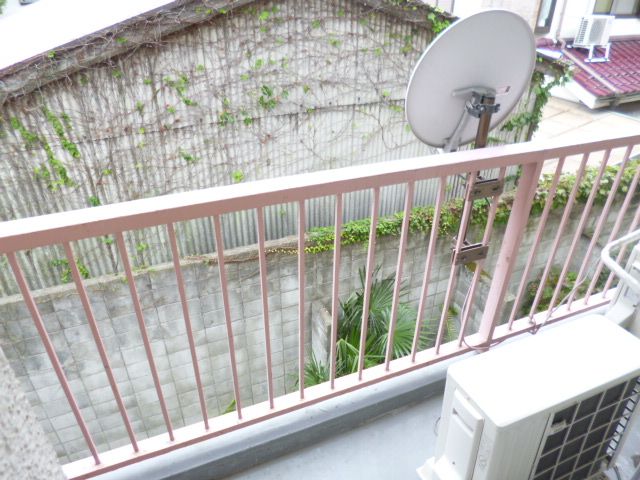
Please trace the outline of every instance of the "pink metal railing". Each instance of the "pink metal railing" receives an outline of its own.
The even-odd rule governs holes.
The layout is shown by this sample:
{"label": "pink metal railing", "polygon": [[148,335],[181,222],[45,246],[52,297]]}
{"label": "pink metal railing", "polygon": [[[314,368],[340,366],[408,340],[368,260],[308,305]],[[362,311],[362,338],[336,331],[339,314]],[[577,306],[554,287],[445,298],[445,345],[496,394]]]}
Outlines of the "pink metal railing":
{"label": "pink metal railing", "polygon": [[[535,312],[577,199],[578,187],[592,153],[605,151],[605,162],[598,172],[593,192],[599,188],[609,154],[616,149],[626,149],[623,166],[627,164],[640,135],[579,145],[562,145],[551,148],[525,144],[446,154],[301,175],[196,191],[2,223],[0,234],[0,252],[6,254],[22,294],[92,457],[64,467],[71,478],[86,478],[133,463],[359,388],[479,348],[486,349],[495,343],[521,332],[536,331],[542,324],[609,303],[611,279],[602,293],[594,294],[595,282],[602,268],[599,263],[585,299],[576,299],[573,291],[566,306],[559,306],[560,285],[556,286],[549,312]],[[335,236],[339,239],[342,228],[344,194],[367,189],[373,191],[364,291],[364,305],[357,373],[340,377],[336,374],[340,268],[340,241],[334,242],[329,382],[308,388],[305,384],[305,328],[305,293],[306,199],[330,195],[335,197]],[[468,333],[483,262],[477,264],[462,312],[462,325],[455,341],[446,342],[444,333],[459,269],[452,265],[434,346],[421,351],[419,346],[426,300],[438,243],[446,240],[438,237],[448,176],[466,175],[472,187],[478,171],[497,168],[502,179],[507,167],[520,165],[522,170],[509,218],[477,332]],[[131,445],[106,452],[98,452],[26,281],[15,252],[56,244],[64,245],[73,278],[110,385]],[[138,441],[107,356],[86,289],[76,266],[70,241],[115,234],[153,381],[168,435]],[[165,225],[167,229],[203,422],[176,429],[172,427],[124,238],[125,231]],[[211,418],[208,413],[174,227],[176,222],[212,217],[236,413]],[[256,210],[268,401],[246,407],[241,397],[220,215],[248,209]],[[264,206],[296,201],[298,208],[298,392],[276,398],[273,385],[264,216]],[[381,187],[399,184],[407,185],[396,269],[390,325],[384,363],[365,369],[368,309],[375,263],[375,250]],[[415,331],[410,356],[393,359],[393,337],[396,323],[415,182],[432,179],[440,182],[423,273]],[[576,178],[545,265],[539,290],[528,315],[516,319],[523,293],[532,274],[566,158],[576,155],[583,155]],[[557,165],[532,246],[527,252],[519,252],[542,167],[546,160],[557,160]],[[579,277],[586,277],[595,244],[606,229],[607,218],[620,181],[619,175],[594,229],[593,238],[582,261]],[[576,247],[591,212],[596,194],[592,192],[585,206],[571,245],[562,263],[561,284],[577,252]],[[609,241],[621,230],[637,189],[640,172],[636,172],[609,237]],[[456,247],[462,247],[473,202],[465,202]],[[482,241],[488,243],[492,235],[498,200],[492,200]],[[518,286],[513,308],[507,317],[502,316],[505,299],[514,280]],[[519,255],[527,256],[521,280],[511,278]],[[636,210],[629,229],[637,228],[640,210]]]}

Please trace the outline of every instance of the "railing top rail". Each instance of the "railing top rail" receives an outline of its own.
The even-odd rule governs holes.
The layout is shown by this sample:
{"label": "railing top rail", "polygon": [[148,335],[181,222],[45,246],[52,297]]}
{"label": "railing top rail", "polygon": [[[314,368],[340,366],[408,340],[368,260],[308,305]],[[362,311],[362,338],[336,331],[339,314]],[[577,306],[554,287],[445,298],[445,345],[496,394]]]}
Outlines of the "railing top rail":
{"label": "railing top rail", "polygon": [[0,254],[120,232],[254,208],[262,206],[300,201],[305,199],[402,183],[513,165],[524,165],[561,157],[623,147],[640,143],[640,134],[612,139],[607,139],[576,145],[569,145],[565,143],[533,142],[427,156],[328,170],[192,191],[101,206],[3,222],[0,231]]}

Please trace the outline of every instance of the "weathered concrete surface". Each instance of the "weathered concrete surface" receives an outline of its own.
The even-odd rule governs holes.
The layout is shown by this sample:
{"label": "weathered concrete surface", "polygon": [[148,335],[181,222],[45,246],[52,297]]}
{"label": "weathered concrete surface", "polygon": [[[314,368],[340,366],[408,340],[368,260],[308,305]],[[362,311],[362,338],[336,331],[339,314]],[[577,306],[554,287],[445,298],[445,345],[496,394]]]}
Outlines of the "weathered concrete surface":
{"label": "weathered concrete surface", "polygon": [[57,461],[55,454],[45,435],[4,354],[0,348],[0,479],[5,480],[19,479],[24,480],[64,480],[64,476]]}

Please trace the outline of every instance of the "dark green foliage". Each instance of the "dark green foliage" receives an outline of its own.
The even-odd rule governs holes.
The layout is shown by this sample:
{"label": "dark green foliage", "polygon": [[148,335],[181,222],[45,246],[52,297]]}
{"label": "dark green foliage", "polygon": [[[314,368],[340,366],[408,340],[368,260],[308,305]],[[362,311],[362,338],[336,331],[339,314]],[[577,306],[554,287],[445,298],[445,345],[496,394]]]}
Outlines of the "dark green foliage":
{"label": "dark green foliage", "polygon": [[[534,314],[540,312],[548,310],[555,290],[560,278],[561,271],[560,267],[555,266],[550,269],[548,277],[543,289],[541,297]],[[525,290],[523,302],[521,306],[521,316],[529,315],[530,310],[540,287],[540,278],[531,282],[529,282]],[[577,276],[577,272],[567,272],[564,280],[562,284],[558,300],[561,300],[569,294],[574,288]],[[583,294],[586,292],[588,285],[581,284],[577,290],[577,294]]]}
{"label": "dark green foliage", "polygon": [[[379,268],[374,271],[369,304],[369,311],[364,362],[366,368],[382,363],[386,355],[395,280],[393,276],[377,279]],[[340,304],[340,312],[338,326],[338,338],[336,344],[336,376],[341,376],[357,372],[364,299],[365,272],[361,268],[360,273],[361,287]],[[407,302],[399,302],[393,341],[393,359],[409,355],[412,348],[417,312]],[[313,356],[305,366],[305,385],[310,386],[329,380],[329,368]],[[420,349],[432,346],[435,339],[435,328],[431,323],[422,329],[419,345]],[[447,324],[448,338],[453,331]],[[401,291],[401,299],[406,292]]]}

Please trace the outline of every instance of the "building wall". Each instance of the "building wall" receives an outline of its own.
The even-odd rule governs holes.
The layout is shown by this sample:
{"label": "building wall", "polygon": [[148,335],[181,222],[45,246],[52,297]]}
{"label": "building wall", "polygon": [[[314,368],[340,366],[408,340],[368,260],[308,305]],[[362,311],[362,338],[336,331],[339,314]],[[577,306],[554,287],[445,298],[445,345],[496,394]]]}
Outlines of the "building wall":
{"label": "building wall", "polygon": [[453,8],[452,13],[457,16],[464,17],[474,14],[487,9],[502,9],[511,11],[518,14],[526,20],[533,30],[535,26],[539,9],[540,0],[521,1],[523,0],[458,0],[453,3]]}

